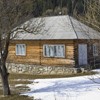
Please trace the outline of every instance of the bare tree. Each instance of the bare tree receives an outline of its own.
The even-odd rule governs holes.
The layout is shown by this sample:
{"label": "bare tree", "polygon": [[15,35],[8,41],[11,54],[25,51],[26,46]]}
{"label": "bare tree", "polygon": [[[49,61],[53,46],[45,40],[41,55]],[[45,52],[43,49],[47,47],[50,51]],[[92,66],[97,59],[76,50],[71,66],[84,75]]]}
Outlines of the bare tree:
{"label": "bare tree", "polygon": [[82,16],[79,14],[77,14],[77,10],[75,9],[74,8],[74,13],[73,11],[75,17],[76,17],[81,20],[81,21],[86,23],[97,29],[99,32],[100,30],[100,0],[83,0],[84,11],[84,15],[83,13]]}
{"label": "bare tree", "polygon": [[23,22],[30,18],[32,9],[32,4],[33,0],[0,0],[0,72],[2,81],[3,89],[3,94],[5,95],[9,95],[11,94],[10,91],[8,79],[9,73],[7,72],[6,65],[6,60],[8,55],[8,51],[10,40],[11,35],[13,31],[12,31],[15,27],[19,25]]}

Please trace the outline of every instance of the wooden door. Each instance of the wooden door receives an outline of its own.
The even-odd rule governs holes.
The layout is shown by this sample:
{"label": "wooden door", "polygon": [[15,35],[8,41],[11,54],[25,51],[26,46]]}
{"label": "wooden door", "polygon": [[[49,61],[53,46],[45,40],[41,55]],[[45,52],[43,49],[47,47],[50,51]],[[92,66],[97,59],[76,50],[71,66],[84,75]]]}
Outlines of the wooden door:
{"label": "wooden door", "polygon": [[78,47],[78,57],[79,65],[87,65],[87,44],[79,44]]}

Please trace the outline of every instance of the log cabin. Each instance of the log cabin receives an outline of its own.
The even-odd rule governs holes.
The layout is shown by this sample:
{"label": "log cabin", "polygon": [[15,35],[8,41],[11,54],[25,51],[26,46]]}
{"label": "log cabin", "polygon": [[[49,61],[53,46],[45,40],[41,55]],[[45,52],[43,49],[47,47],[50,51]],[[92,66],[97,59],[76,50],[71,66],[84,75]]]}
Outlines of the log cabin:
{"label": "log cabin", "polygon": [[[36,34],[32,33],[29,33],[25,31],[21,32],[19,31],[16,36],[11,40],[9,48],[9,54],[7,59],[7,63],[20,64],[26,65],[25,64],[29,65],[46,66],[52,66],[57,67],[57,66],[69,68],[77,68],[92,65],[96,65],[96,63],[100,63],[100,39],[100,32],[97,31],[86,25],[74,18],[68,15],[63,15],[65,16],[60,16],[44,17],[44,23],[45,23],[40,31],[42,31]],[[34,22],[34,18],[32,20],[31,18],[31,23],[36,24]],[[32,28],[32,24],[31,25]]]}

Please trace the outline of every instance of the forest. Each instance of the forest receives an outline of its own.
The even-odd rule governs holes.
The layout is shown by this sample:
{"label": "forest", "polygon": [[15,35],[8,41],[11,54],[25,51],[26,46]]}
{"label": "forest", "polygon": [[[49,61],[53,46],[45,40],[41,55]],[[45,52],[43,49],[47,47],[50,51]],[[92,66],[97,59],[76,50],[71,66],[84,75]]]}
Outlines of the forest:
{"label": "forest", "polygon": [[63,15],[67,15],[67,14],[75,17],[83,22],[85,22],[85,23],[90,25],[100,31],[100,22],[99,24],[100,20],[100,0],[32,0],[32,3],[33,1],[31,8],[32,6],[32,14],[34,17],[45,16],[52,16]]}
{"label": "forest", "polygon": [[72,14],[74,8],[75,9],[77,10],[77,13],[82,13],[80,14],[84,13],[84,0],[34,0],[33,3],[33,13],[35,17],[43,15],[45,16],[49,16],[62,14],[63,15],[68,14]]}

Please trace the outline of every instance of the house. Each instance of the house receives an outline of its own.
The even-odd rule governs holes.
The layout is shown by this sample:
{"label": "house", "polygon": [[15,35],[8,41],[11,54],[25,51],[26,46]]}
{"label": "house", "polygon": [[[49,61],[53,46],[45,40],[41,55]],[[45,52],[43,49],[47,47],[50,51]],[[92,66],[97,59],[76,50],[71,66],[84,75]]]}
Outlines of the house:
{"label": "house", "polygon": [[[70,69],[82,67],[90,65],[95,65],[97,61],[98,64],[100,60],[99,56],[100,56],[99,48],[100,46],[100,33],[84,24],[72,17],[67,15],[64,16],[60,16],[46,17],[44,19],[44,26],[41,30],[41,32],[38,31],[38,34],[29,33],[24,31],[22,32],[18,32],[17,36],[10,42],[9,53],[7,62],[9,67],[8,66],[9,71],[12,67],[14,72],[16,69],[18,73],[18,71],[24,72],[27,70],[28,70],[33,73],[39,74],[50,73],[55,74],[55,71],[59,73],[61,73],[74,72],[70,70],[67,71],[66,69]],[[30,21],[32,22],[32,20],[34,24],[34,18]],[[17,68],[14,69],[14,66],[15,67]],[[38,72],[35,71],[39,70],[38,71]],[[31,26],[32,28],[32,23]]]}

